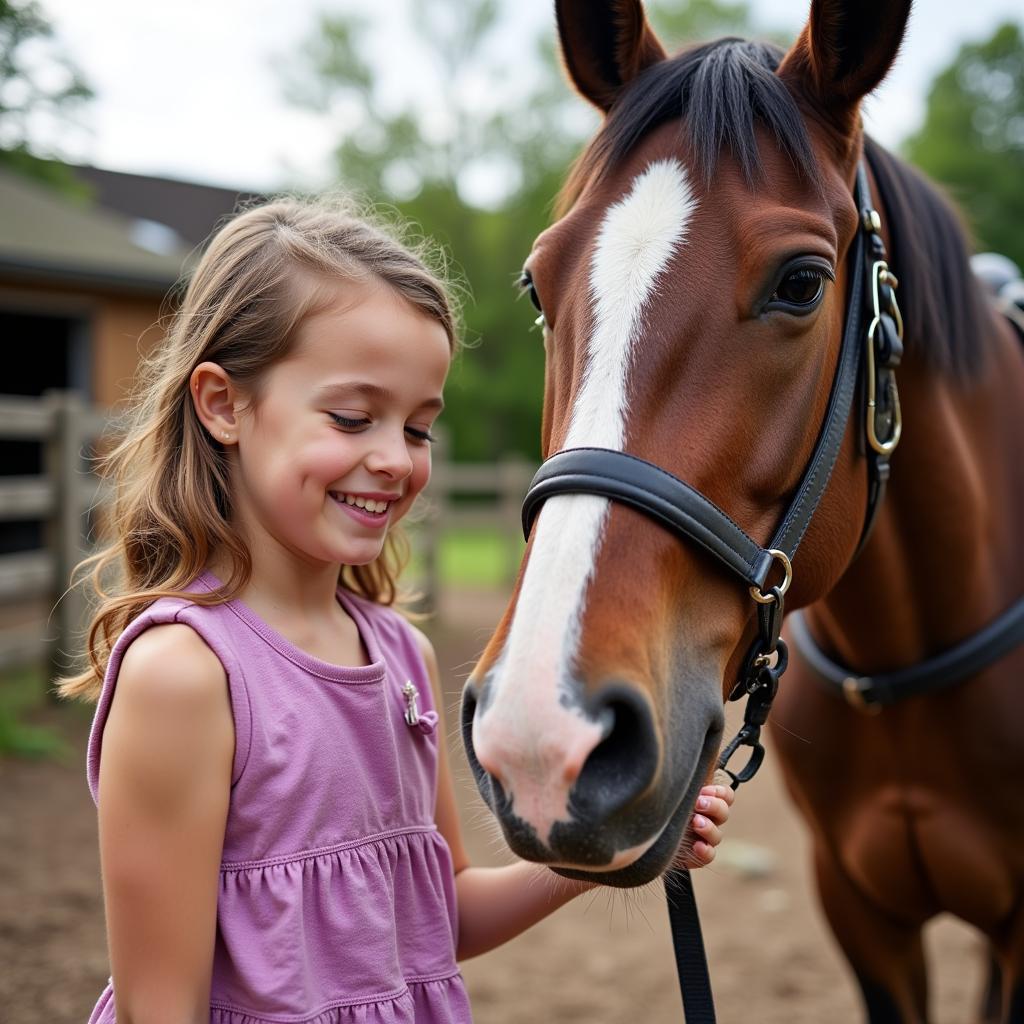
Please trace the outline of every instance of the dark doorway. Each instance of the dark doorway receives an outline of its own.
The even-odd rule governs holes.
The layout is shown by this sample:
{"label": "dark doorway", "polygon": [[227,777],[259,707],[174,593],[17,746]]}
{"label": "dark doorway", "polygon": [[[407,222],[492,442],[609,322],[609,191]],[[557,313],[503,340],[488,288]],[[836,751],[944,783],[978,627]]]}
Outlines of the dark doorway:
{"label": "dark doorway", "polygon": [[[0,311],[0,341],[8,356],[0,383],[0,394],[19,396],[40,396],[51,388],[78,390],[88,397],[90,392],[87,323],[78,317],[41,315],[22,312]],[[43,473],[43,446],[39,442],[0,439],[0,476],[34,476]],[[44,545],[43,524],[36,520],[20,521],[0,521],[0,555],[38,549]]]}

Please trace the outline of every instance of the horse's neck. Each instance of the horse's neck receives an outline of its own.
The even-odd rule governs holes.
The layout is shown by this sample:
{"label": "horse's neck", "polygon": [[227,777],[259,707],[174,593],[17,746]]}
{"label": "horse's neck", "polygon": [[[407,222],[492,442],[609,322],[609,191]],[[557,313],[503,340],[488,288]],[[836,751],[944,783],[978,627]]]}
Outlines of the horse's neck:
{"label": "horse's neck", "polygon": [[811,610],[812,621],[846,663],[862,671],[877,671],[909,664],[952,645],[984,626],[1024,593],[1024,463],[1024,363],[1008,336],[975,380],[966,383],[928,370],[911,357],[897,374],[903,410],[904,434],[893,460],[891,481],[871,539],[832,592]]}

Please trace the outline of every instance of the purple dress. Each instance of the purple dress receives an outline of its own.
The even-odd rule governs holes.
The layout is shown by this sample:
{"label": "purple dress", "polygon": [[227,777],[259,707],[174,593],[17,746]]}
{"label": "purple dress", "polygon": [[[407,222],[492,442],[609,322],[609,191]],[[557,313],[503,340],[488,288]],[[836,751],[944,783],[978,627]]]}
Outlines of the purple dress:
{"label": "purple dress", "polygon": [[[220,873],[210,1019],[215,1024],[460,1024],[471,1021],[467,996],[455,960],[457,924],[453,870],[449,848],[434,824],[438,742],[431,686],[414,634],[396,612],[339,590],[338,600],[355,621],[372,664],[349,668],[324,662],[295,647],[239,601],[207,608],[182,599],[160,598],[128,625],[112,651],[90,738],[87,776],[95,800],[104,727],[121,661],[130,642],[151,625],[178,622],[191,626],[218,656],[228,677],[236,740],[231,793]],[[113,991],[108,984],[90,1018],[90,1024],[109,1024],[115,1020]],[[404,687],[410,680],[418,692],[421,722],[407,725]],[[204,573],[193,589],[212,589],[218,581]]]}

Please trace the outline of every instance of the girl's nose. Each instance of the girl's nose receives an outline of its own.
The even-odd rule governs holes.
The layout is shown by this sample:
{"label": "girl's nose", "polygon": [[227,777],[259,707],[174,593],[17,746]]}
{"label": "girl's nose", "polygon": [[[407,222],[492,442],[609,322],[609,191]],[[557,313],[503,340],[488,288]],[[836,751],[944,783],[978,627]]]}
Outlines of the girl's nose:
{"label": "girl's nose", "polygon": [[411,474],[413,467],[412,459],[409,450],[409,445],[404,432],[390,432],[378,434],[375,445],[366,459],[367,468],[372,472],[384,475],[394,480],[402,480]]}

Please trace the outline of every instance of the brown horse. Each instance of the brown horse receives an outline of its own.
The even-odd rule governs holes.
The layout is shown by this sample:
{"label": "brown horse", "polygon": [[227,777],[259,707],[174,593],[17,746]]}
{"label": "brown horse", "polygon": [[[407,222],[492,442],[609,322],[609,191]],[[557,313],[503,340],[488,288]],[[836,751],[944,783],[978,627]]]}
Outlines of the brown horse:
{"label": "brown horse", "polygon": [[[905,32],[910,0],[814,0],[808,24],[790,51],[729,39],[666,56],[636,0],[560,0],[556,9],[565,65],[578,90],[606,115],[565,189],[560,219],[539,237],[526,264],[523,282],[543,314],[546,358],[543,453],[590,446],[628,453],[668,471],[710,500],[765,549],[799,486],[827,414],[850,304],[851,248],[862,224],[853,189],[863,155],[906,322],[906,351],[899,374],[904,439],[891,460],[891,482],[868,542],[861,544],[869,500],[862,396],[855,402],[824,491],[794,559],[787,609],[807,607],[806,626],[823,651],[858,674],[912,665],[952,646],[996,618],[1024,592],[1024,358],[1011,328],[989,310],[968,269],[968,251],[956,217],[928,183],[862,135],[858,104],[886,75]],[[644,883],[672,866],[699,788],[711,774],[722,740],[724,704],[759,628],[749,592],[699,543],[689,543],[635,507],[594,493],[559,493],[547,499],[536,518],[512,601],[465,691],[463,732],[473,772],[513,851],[565,874],[625,887]],[[991,1020],[1024,1021],[1024,652],[1018,647],[963,685],[913,697],[871,716],[827,689],[796,653],[773,711],[776,747],[792,793],[812,829],[821,899],[862,988],[870,1022],[927,1020],[921,926],[940,911],[955,914],[987,935],[1002,979],[988,1010]]]}

